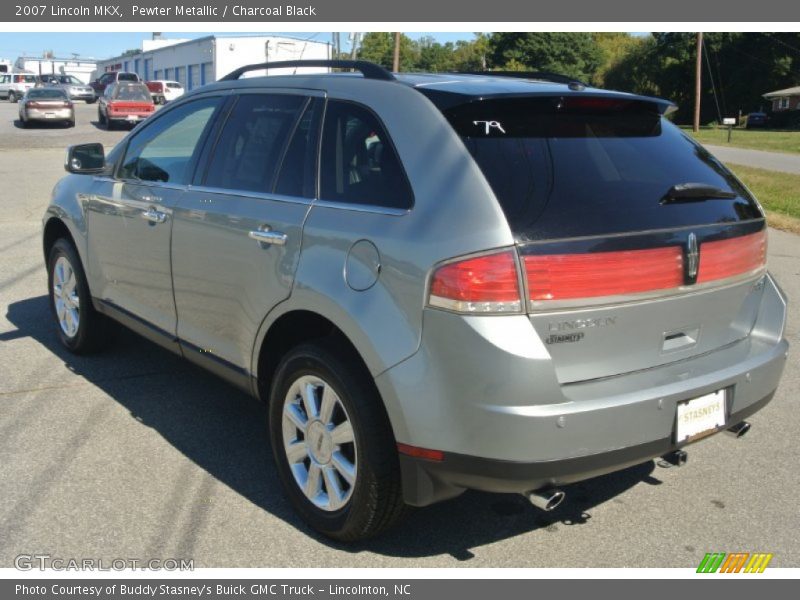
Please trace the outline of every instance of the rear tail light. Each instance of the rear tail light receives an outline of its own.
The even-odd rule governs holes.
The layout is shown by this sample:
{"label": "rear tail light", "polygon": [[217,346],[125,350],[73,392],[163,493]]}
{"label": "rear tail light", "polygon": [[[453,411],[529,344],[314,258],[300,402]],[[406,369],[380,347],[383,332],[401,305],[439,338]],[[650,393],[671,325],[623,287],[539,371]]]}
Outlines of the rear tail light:
{"label": "rear tail light", "polygon": [[684,283],[683,252],[680,245],[660,248],[624,251],[601,252],[585,254],[530,255],[523,257],[530,298],[532,302],[626,295],[679,287]]}
{"label": "rear tail light", "polygon": [[756,233],[729,239],[704,243],[700,245],[700,255],[697,282],[700,283],[718,280],[744,274],[758,270],[764,267],[766,263],[767,237],[766,229]]}
{"label": "rear tail light", "polygon": [[521,312],[522,303],[516,257],[513,249],[502,252],[467,258],[446,264],[436,269],[432,277],[430,288],[429,305],[465,313],[500,313]]}
{"label": "rear tail light", "polygon": [[[605,299],[611,300],[668,290],[691,289],[685,262],[685,249],[682,244],[655,248],[585,253],[522,255],[521,260],[529,299],[534,307],[547,308],[561,301],[570,306],[580,305],[580,300]],[[506,251],[465,258],[444,264],[434,271],[430,285],[429,306],[470,314],[517,313],[524,307],[515,250]],[[756,233],[724,240],[700,243],[696,283],[701,284],[754,273],[766,266],[767,229]]]}
{"label": "rear tail light", "polygon": [[38,106],[38,103],[33,101],[26,101],[25,106],[27,108],[34,108]]}

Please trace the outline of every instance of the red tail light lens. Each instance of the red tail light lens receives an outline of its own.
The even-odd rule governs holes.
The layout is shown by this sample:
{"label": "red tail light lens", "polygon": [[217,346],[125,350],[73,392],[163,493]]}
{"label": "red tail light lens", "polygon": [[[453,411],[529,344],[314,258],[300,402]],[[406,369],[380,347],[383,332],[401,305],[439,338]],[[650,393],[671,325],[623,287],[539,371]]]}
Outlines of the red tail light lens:
{"label": "red tail light lens", "polygon": [[625,251],[602,252],[587,254],[528,255],[523,258],[530,298],[533,302],[634,294],[678,287],[684,283],[683,254],[680,245],[660,248]]}
{"label": "red tail light lens", "polygon": [[510,250],[502,252],[452,262],[438,268],[433,275],[430,288],[429,305],[466,313],[497,313],[520,312],[522,305],[518,274],[514,252]]}
{"label": "red tail light lens", "polygon": [[766,229],[759,232],[731,239],[702,243],[700,247],[700,254],[697,283],[713,281],[747,273],[763,268],[766,263],[767,235]]}

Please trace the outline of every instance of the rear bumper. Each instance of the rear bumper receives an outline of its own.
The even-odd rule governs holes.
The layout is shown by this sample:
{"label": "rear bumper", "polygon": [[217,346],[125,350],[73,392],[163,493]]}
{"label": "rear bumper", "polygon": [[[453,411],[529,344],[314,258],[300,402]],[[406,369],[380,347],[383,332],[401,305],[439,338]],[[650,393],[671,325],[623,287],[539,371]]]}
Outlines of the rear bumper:
{"label": "rear bumper", "polygon": [[399,443],[444,451],[444,460],[437,462],[401,456],[405,500],[420,507],[455,495],[466,489],[500,492],[522,492],[578,481],[640,463],[681,446],[675,442],[676,407],[678,402],[727,388],[725,428],[733,426],[763,407],[773,396],[783,371],[789,344],[783,338],[785,299],[771,277],[766,278],[758,317],[748,338],[701,356],[619,376],[562,385],[557,380],[547,350],[525,317],[462,317],[440,312],[425,321],[421,349],[412,357],[376,378]]}
{"label": "rear bumper", "polygon": [[59,121],[74,120],[74,113],[72,109],[66,108],[61,109],[25,109],[25,116],[28,121]]}
{"label": "rear bumper", "polygon": [[[446,453],[443,461],[433,461],[401,455],[400,461],[405,501],[413,506],[424,506],[456,496],[468,489],[502,493],[517,493],[524,494],[531,491],[581,481],[630,467],[666,454],[687,445],[674,443],[674,436],[602,453],[558,460],[535,462],[515,462]],[[730,416],[728,426],[740,423],[766,405],[775,396],[773,392]]]}

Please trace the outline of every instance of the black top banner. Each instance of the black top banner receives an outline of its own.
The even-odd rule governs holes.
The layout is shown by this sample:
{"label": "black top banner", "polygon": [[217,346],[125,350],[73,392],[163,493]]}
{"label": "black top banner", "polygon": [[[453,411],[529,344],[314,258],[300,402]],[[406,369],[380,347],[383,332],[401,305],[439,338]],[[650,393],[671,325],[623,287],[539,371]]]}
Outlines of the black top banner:
{"label": "black top banner", "polygon": [[800,22],[800,3],[783,0],[761,0],[755,4],[750,0],[672,0],[668,2],[633,0],[570,0],[565,2],[505,0],[437,0],[404,0],[400,2],[379,2],[375,0],[297,0],[291,4],[276,0],[172,0],[112,0],[108,3],[83,0],[60,0],[48,2],[18,0],[0,5],[0,22],[233,22],[261,23],[278,22],[477,22],[486,23],[509,22],[699,22],[712,23],[749,22]]}

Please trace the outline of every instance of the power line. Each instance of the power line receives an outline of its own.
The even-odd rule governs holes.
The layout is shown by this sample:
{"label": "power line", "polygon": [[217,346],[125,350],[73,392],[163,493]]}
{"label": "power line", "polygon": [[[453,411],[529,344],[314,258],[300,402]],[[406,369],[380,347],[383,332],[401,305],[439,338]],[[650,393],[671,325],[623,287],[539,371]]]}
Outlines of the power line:
{"label": "power line", "polygon": [[718,123],[722,124],[722,116],[715,86],[713,74],[709,60],[707,47],[705,43],[705,40],[701,39],[701,43],[703,48],[702,54],[704,55],[709,74],[712,90],[713,95],[718,115]]}
{"label": "power line", "polygon": [[766,32],[759,32],[764,36],[771,40],[780,44],[800,54],[800,48],[795,47],[785,42],[780,39],[775,37],[771,34]]}

